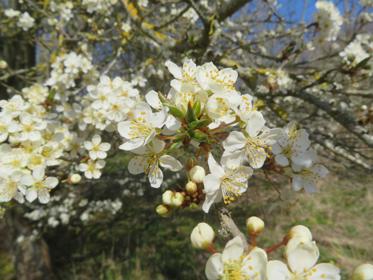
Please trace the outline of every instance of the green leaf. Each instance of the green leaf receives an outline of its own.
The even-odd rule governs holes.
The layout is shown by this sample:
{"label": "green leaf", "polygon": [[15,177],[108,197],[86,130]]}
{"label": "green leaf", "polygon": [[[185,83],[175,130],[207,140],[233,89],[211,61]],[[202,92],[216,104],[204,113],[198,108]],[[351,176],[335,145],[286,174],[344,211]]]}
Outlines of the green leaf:
{"label": "green leaf", "polygon": [[184,113],[175,106],[169,104],[165,104],[169,109],[170,114],[177,118],[181,119],[184,118]]}
{"label": "green leaf", "polygon": [[188,107],[186,115],[186,119],[188,123],[190,123],[196,120],[197,120],[197,118],[195,114],[192,106],[190,102],[188,103]]}
{"label": "green leaf", "polygon": [[190,134],[192,138],[199,142],[207,142],[208,140],[208,135],[205,133],[199,130],[194,130],[190,131]]}
{"label": "green leaf", "polygon": [[179,149],[178,148],[183,144],[180,142],[175,142],[177,143],[173,143],[169,148],[169,150]]}
{"label": "green leaf", "polygon": [[201,112],[201,104],[199,100],[198,100],[194,103],[193,108],[193,110],[196,117],[198,118],[200,116]]}
{"label": "green leaf", "polygon": [[210,120],[206,119],[200,119],[202,120],[197,120],[190,123],[189,126],[190,129],[194,129],[204,127],[208,125],[209,123],[210,125]]}

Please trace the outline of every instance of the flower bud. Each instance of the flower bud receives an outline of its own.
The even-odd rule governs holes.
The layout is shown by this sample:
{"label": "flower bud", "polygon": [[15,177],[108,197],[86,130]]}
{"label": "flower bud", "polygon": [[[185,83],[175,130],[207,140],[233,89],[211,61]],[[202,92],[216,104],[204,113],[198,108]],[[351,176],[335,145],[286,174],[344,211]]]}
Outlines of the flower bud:
{"label": "flower bud", "polygon": [[0,69],[4,69],[7,68],[8,65],[6,61],[2,60],[0,60]]}
{"label": "flower bud", "polygon": [[174,195],[172,191],[170,190],[165,191],[162,195],[162,202],[166,205],[172,205],[172,199]]}
{"label": "flower bud", "polygon": [[371,264],[365,263],[367,264],[363,264],[357,267],[353,273],[352,278],[352,280],[372,280],[373,278],[373,265]]}
{"label": "flower bud", "polygon": [[215,233],[211,226],[206,223],[199,223],[193,230],[190,237],[191,241],[193,247],[200,249],[205,249],[212,245],[213,241],[215,237]]}
{"label": "flower bud", "polygon": [[250,235],[257,235],[261,233],[264,230],[265,224],[263,220],[255,216],[251,216],[253,217],[248,218],[246,222],[247,230]]}
{"label": "flower bud", "polygon": [[297,225],[293,227],[289,230],[288,237],[290,239],[299,237],[300,238],[306,239],[308,240],[312,240],[312,234],[310,230],[306,227],[302,225]]}
{"label": "flower bud", "polygon": [[74,174],[72,174],[69,179],[71,180],[69,181],[73,184],[78,184],[81,180],[81,175],[80,175],[76,173]]}
{"label": "flower bud", "polygon": [[187,192],[191,194],[195,193],[197,190],[198,189],[196,183],[192,181],[190,181],[186,184],[186,188],[185,186]]}
{"label": "flower bud", "polygon": [[189,175],[192,181],[196,183],[202,183],[205,176],[205,171],[203,167],[196,165],[189,171]]}
{"label": "flower bud", "polygon": [[165,205],[161,204],[157,206],[155,210],[156,210],[157,214],[163,217],[165,217],[169,214],[169,210]]}
{"label": "flower bud", "polygon": [[180,207],[183,203],[184,201],[184,195],[182,194],[183,193],[178,192],[174,193],[174,194],[172,198],[172,206],[176,207]]}

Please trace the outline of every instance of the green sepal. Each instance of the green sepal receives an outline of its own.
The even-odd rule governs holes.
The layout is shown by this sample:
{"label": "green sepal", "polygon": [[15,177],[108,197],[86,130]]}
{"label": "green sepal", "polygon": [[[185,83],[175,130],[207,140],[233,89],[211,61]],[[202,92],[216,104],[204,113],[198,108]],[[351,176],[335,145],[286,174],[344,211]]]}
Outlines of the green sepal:
{"label": "green sepal", "polygon": [[200,117],[201,113],[201,104],[199,100],[197,100],[193,105],[193,109],[194,113],[197,118]]}
{"label": "green sepal", "polygon": [[165,104],[169,109],[170,114],[177,118],[181,119],[184,118],[184,113],[179,109],[175,106],[169,104]]}
{"label": "green sepal", "polygon": [[189,101],[186,115],[186,119],[188,123],[190,123],[196,120],[197,120],[197,118],[195,114],[192,106],[190,102]]}
{"label": "green sepal", "polygon": [[176,142],[172,144],[169,148],[169,150],[171,150],[178,149],[182,144],[182,142]]}
{"label": "green sepal", "polygon": [[190,129],[194,129],[204,127],[208,125],[209,123],[210,125],[210,120],[206,119],[200,119],[202,120],[197,120],[190,123],[189,126]]}
{"label": "green sepal", "polygon": [[199,130],[193,130],[189,132],[190,136],[194,139],[199,142],[207,142],[208,140],[208,135],[205,133]]}

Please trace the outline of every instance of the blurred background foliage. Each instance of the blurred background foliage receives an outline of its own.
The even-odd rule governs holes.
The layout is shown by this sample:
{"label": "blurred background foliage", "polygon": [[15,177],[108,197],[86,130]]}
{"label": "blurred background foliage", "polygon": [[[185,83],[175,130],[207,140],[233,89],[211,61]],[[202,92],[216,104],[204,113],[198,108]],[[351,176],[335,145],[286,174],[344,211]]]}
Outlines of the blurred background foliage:
{"label": "blurred background foliage", "polygon": [[[181,209],[166,218],[159,217],[154,211],[159,195],[159,190],[152,189],[144,182],[144,194],[140,196],[123,196],[123,208],[114,216],[100,214],[87,224],[72,222],[66,227],[61,226],[44,231],[43,236],[49,247],[53,269],[57,279],[98,279],[102,280],[141,279],[173,280],[180,279],[204,279],[203,269],[209,254],[198,251],[191,247],[189,237],[191,230],[198,222],[207,221],[217,229],[220,227],[217,213],[206,216],[198,209]],[[289,184],[278,178],[271,178],[270,182],[259,174],[251,180],[248,192],[241,198],[242,202],[229,207],[238,226],[244,231],[246,217],[253,215],[261,216],[266,222],[266,230],[259,240],[260,246],[267,247],[277,240],[281,240],[291,226],[297,224],[303,224],[310,227],[320,248],[322,261],[331,261],[337,263],[343,270],[344,279],[359,263],[373,260],[373,204],[372,179],[360,170],[343,169],[339,166],[331,166],[331,174],[320,187],[322,191],[315,194],[291,193]],[[2,230],[3,238],[0,261],[0,279],[8,280],[15,279],[11,255],[7,243],[6,231]],[[91,195],[108,198],[116,198],[122,187],[114,182],[103,187],[108,181],[89,186]],[[110,178],[117,172],[123,172],[124,166],[116,159],[107,167],[106,178]],[[222,247],[228,238],[224,233],[219,232],[216,243],[218,247]],[[274,253],[276,257],[281,257],[281,250]],[[141,182],[141,176],[135,180]]]}

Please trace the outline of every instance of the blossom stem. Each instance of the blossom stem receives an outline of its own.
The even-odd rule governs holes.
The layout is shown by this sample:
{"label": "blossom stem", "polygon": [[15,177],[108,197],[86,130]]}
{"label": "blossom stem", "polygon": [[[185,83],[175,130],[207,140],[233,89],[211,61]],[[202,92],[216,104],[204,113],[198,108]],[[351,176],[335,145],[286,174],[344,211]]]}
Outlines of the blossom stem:
{"label": "blossom stem", "polygon": [[286,235],[281,242],[273,245],[268,248],[265,250],[267,253],[271,253],[275,251],[281,247],[286,245],[288,242],[288,238]]}
{"label": "blossom stem", "polygon": [[211,244],[205,249],[212,254],[218,253],[216,252],[218,251],[214,248],[213,244]]}

